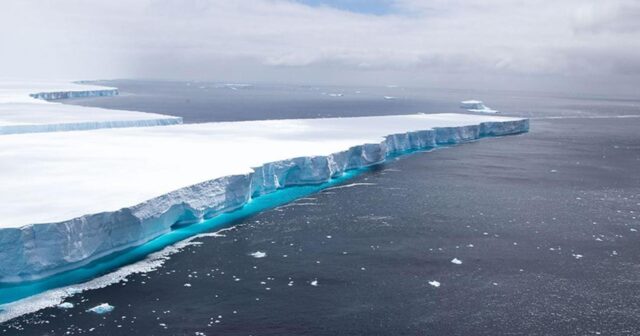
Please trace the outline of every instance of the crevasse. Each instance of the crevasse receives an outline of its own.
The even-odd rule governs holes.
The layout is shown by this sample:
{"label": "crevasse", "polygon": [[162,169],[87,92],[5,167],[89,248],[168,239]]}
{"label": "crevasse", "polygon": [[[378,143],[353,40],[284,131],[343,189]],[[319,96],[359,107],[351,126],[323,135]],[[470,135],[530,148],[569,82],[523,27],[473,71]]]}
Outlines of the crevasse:
{"label": "crevasse", "polygon": [[87,215],[60,222],[28,225],[20,228],[11,228],[0,230],[0,282],[14,282],[39,279],[83,265],[99,258],[124,249],[144,243],[171,230],[173,226],[191,224],[241,207],[253,198],[288,186],[323,183],[347,171],[383,162],[389,157],[402,152],[428,149],[443,145],[462,143],[485,137],[509,135],[527,132],[529,128],[529,121],[525,119],[489,122],[467,126],[439,128],[387,135],[382,142],[363,144],[326,156],[301,157],[268,163],[254,168],[252,173],[223,177],[188,186],[138,204],[115,211]]}

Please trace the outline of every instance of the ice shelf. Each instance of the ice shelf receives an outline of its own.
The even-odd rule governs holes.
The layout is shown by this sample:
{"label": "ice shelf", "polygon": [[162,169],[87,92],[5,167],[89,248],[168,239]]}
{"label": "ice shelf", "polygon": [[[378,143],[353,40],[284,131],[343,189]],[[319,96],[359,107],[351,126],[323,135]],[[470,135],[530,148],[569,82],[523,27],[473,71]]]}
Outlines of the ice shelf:
{"label": "ice shelf", "polygon": [[0,144],[0,282],[12,282],[40,278],[69,269],[114,252],[146,242],[169,231],[175,223],[193,223],[242,206],[252,198],[287,186],[323,183],[345,171],[383,162],[390,154],[476,140],[482,137],[516,134],[528,131],[528,119],[456,114],[417,114],[393,116],[209,123],[155,127],[104,129],[85,132],[66,132],[2,135]]}
{"label": "ice shelf", "polygon": [[111,128],[153,126],[178,124],[182,123],[182,118],[152,113],[114,110],[98,108],[67,105],[50,101],[69,98],[103,96],[112,96],[118,94],[118,90],[114,88],[91,85],[59,82],[44,82],[34,83],[3,81],[0,85],[0,135],[27,133],[69,131]]}

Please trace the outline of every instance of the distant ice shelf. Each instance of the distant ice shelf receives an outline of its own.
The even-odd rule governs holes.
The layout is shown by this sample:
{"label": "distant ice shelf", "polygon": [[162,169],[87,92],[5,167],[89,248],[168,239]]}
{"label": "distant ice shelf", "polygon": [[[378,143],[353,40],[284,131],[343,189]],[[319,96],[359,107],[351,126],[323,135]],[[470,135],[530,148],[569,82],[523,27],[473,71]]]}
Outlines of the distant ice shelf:
{"label": "distant ice shelf", "polygon": [[492,109],[484,104],[482,101],[476,100],[465,100],[460,103],[460,107],[470,112],[483,113],[487,113],[491,114],[498,113],[499,111]]}
{"label": "distant ice shelf", "polygon": [[323,183],[348,171],[379,163],[397,153],[471,141],[484,137],[510,135],[529,131],[528,119],[456,114],[417,114],[374,117],[255,121],[180,125],[157,127],[105,129],[85,132],[62,132],[33,134],[3,135],[0,142],[0,239],[0,282],[16,282],[41,278],[85,264],[100,257],[143,243],[170,231],[176,225],[189,225],[241,207],[253,198],[288,186]]}
{"label": "distant ice shelf", "polygon": [[105,87],[92,85],[57,82],[40,82],[36,83],[3,81],[0,85],[0,135],[30,133],[88,130],[106,128],[139,127],[181,124],[183,118],[151,113],[115,110],[67,105],[51,101],[72,98],[106,96],[113,96],[118,94],[117,88]]}

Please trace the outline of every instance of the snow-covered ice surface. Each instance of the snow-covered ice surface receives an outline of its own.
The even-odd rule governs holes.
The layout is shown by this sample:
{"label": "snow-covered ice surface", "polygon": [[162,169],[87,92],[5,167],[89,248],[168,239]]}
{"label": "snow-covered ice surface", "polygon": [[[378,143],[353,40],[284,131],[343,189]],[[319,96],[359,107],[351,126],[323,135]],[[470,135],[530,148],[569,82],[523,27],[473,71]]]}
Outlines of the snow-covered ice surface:
{"label": "snow-covered ice surface", "polygon": [[0,135],[26,133],[83,130],[107,128],[153,126],[178,124],[182,123],[182,118],[152,113],[129,111],[122,111],[98,108],[66,105],[56,102],[47,101],[43,99],[54,100],[78,97],[103,96],[112,96],[118,94],[118,90],[114,88],[91,85],[57,82],[49,82],[31,83],[4,81],[0,83]]}
{"label": "snow-covered ice surface", "polygon": [[452,114],[415,115],[294,120],[278,120],[180,125],[160,127],[104,129],[87,132],[68,132],[4,135],[0,144],[0,204],[0,281],[20,281],[40,278],[72,268],[113,252],[143,243],[171,230],[172,225],[193,223],[242,206],[254,197],[286,186],[323,183],[347,170],[382,162],[390,154],[474,140],[486,136],[517,134],[528,130],[528,119]]}

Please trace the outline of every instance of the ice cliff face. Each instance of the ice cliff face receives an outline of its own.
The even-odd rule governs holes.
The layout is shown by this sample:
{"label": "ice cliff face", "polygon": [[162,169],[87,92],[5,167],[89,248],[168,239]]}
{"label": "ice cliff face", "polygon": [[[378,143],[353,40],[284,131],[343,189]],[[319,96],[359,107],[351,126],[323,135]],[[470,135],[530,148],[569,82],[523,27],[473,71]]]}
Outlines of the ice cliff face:
{"label": "ice cliff face", "polygon": [[118,88],[104,88],[106,89],[92,90],[84,90],[68,91],[46,92],[41,92],[29,94],[32,98],[48,100],[53,100],[75,98],[92,97],[113,96],[118,95]]}
{"label": "ice cliff face", "polygon": [[194,223],[243,206],[252,198],[289,186],[308,184],[320,184],[349,170],[363,167],[382,162],[389,156],[407,151],[427,149],[443,145],[462,143],[485,137],[516,134],[528,131],[529,123],[527,119],[487,122],[468,126],[440,128],[388,135],[383,142],[364,144],[325,156],[300,157],[265,164],[255,168],[252,173],[222,177],[179,189],[136,205],[115,211],[88,215],[56,223],[36,224],[18,228],[0,229],[0,282],[10,282],[37,279],[80,266],[98,258],[132,246],[139,245],[167,232],[175,225]]}
{"label": "ice cliff face", "polygon": [[164,117],[166,118],[152,119],[128,120],[98,121],[87,121],[72,123],[46,124],[12,125],[0,126],[0,135],[34,133],[75,131],[111,128],[140,127],[162,126],[171,125],[182,124],[183,121],[181,117]]}

